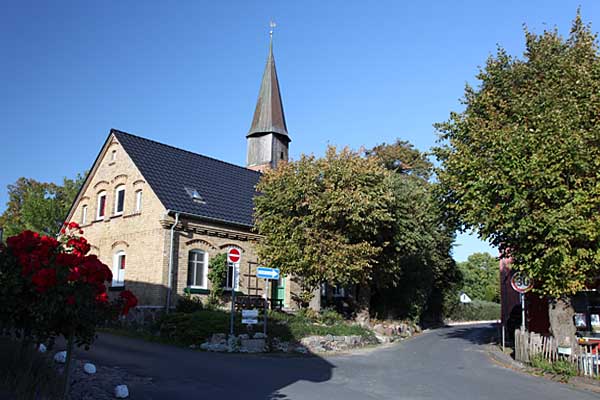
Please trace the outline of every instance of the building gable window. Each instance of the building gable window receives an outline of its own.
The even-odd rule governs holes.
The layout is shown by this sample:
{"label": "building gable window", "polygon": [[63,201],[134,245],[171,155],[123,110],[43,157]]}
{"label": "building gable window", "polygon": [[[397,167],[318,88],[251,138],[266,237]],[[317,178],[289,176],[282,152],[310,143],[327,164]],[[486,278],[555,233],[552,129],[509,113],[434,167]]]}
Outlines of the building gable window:
{"label": "building gable window", "polygon": [[142,205],[142,190],[138,190],[136,193],[135,212],[139,213],[140,211],[141,213]]}
{"label": "building gable window", "polygon": [[126,255],[124,251],[120,251],[115,254],[113,262],[113,268],[112,270],[113,276],[112,287],[120,287],[124,286],[125,269],[126,261]]}
{"label": "building gable window", "polygon": [[85,225],[87,222],[87,213],[88,207],[87,205],[83,205],[82,208],[81,225]]}
{"label": "building gable window", "polygon": [[103,219],[105,215],[106,201],[106,192],[103,191],[98,194],[97,203],[97,219]]}
{"label": "building gable window", "polygon": [[190,250],[188,258],[188,278],[187,283],[188,287],[193,288],[198,288],[207,289],[207,275],[208,271],[207,264],[207,260],[208,256],[207,252],[200,250]]}
{"label": "building gable window", "polygon": [[123,214],[124,209],[125,197],[125,187],[126,186],[122,185],[116,188],[115,193],[115,215],[119,215]]}
{"label": "building gable window", "polygon": [[117,154],[117,150],[112,150],[111,155],[110,161],[115,161],[116,159]]}

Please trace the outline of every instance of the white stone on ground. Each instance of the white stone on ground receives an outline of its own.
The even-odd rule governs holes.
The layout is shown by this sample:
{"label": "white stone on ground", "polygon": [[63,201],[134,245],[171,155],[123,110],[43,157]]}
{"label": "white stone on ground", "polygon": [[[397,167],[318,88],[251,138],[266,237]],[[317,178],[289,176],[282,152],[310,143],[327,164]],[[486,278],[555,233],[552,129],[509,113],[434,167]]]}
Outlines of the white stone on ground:
{"label": "white stone on ground", "polygon": [[58,363],[64,364],[66,361],[66,351],[59,351],[61,352],[57,352],[54,356],[54,361]]}
{"label": "white stone on ground", "polygon": [[129,395],[129,393],[127,385],[119,385],[115,387],[115,397],[118,398],[127,398]]}
{"label": "white stone on ground", "polygon": [[38,349],[39,352],[41,353],[45,353],[47,350],[47,348],[45,344],[39,344]]}
{"label": "white stone on ground", "polygon": [[90,374],[90,375],[96,373],[96,368],[94,364],[90,363],[85,363],[83,367],[85,373]]}

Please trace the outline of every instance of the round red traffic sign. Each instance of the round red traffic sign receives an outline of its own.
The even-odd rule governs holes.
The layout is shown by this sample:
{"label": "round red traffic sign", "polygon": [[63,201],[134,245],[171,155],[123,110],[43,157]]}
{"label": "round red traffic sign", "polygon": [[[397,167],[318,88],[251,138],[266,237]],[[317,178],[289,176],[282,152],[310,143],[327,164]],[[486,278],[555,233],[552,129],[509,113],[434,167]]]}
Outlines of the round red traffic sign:
{"label": "round red traffic sign", "polygon": [[516,291],[520,293],[525,293],[533,288],[533,280],[524,274],[520,272],[515,272],[512,276],[510,281],[512,288]]}
{"label": "round red traffic sign", "polygon": [[228,262],[233,263],[237,263],[239,262],[241,258],[241,254],[239,249],[235,248],[231,248],[228,252]]}

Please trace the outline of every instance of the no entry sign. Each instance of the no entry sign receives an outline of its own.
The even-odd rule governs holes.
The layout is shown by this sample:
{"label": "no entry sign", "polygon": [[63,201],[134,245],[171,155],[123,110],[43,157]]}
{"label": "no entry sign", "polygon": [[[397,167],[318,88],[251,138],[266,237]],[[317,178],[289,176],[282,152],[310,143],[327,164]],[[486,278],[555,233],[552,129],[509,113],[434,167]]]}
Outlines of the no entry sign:
{"label": "no entry sign", "polygon": [[241,258],[241,254],[239,249],[235,248],[231,248],[228,252],[227,259],[228,257],[228,262],[233,263],[237,263],[239,262]]}

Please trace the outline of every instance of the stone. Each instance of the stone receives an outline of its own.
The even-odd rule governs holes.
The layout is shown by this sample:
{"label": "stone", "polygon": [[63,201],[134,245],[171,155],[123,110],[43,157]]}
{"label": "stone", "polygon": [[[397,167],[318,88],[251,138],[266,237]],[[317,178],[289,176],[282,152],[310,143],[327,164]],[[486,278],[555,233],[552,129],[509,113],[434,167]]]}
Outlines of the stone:
{"label": "stone", "polygon": [[210,344],[208,347],[209,352],[210,351],[217,352],[223,352],[228,351],[229,348],[227,344]]}
{"label": "stone", "polygon": [[115,388],[114,393],[116,398],[125,398],[129,397],[129,393],[127,385],[117,385]]}
{"label": "stone", "polygon": [[205,342],[201,344],[200,347],[201,350],[209,350],[210,344],[209,342]]}
{"label": "stone", "polygon": [[242,339],[240,346],[240,352],[255,353],[265,352],[266,343],[265,339]]}
{"label": "stone", "polygon": [[251,337],[247,334],[240,334],[238,337],[238,339],[242,340],[246,340],[250,338]]}
{"label": "stone", "polygon": [[46,345],[42,343],[43,344],[39,344],[38,349],[39,352],[42,353],[46,353],[47,349]]}
{"label": "stone", "polygon": [[213,344],[218,344],[225,343],[227,342],[227,338],[226,334],[222,333],[215,333],[217,334],[213,334],[210,340],[210,343]]}
{"label": "stone", "polygon": [[258,332],[254,334],[253,338],[256,339],[265,339],[267,338],[267,334],[266,336],[265,334],[261,332]]}
{"label": "stone", "polygon": [[66,362],[66,351],[59,351],[61,352],[57,352],[54,356],[54,361],[58,363],[63,364]]}
{"label": "stone", "polygon": [[235,352],[239,351],[240,347],[239,340],[234,336],[232,336],[228,338],[227,343],[227,351],[230,352]]}
{"label": "stone", "polygon": [[384,327],[383,324],[377,324],[373,327],[373,331],[377,332],[378,333],[383,334]]}
{"label": "stone", "polygon": [[97,371],[96,367],[94,364],[90,363],[85,363],[83,367],[83,369],[86,374],[91,375],[95,374]]}
{"label": "stone", "polygon": [[188,347],[191,349],[196,349],[196,345],[194,344],[193,344]]}
{"label": "stone", "polygon": [[308,352],[307,348],[303,346],[298,346],[294,348],[294,351],[301,354],[307,354]]}

